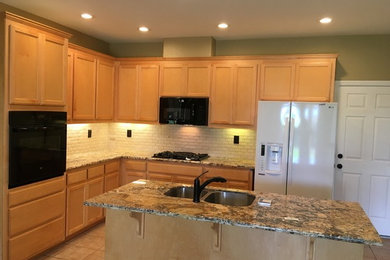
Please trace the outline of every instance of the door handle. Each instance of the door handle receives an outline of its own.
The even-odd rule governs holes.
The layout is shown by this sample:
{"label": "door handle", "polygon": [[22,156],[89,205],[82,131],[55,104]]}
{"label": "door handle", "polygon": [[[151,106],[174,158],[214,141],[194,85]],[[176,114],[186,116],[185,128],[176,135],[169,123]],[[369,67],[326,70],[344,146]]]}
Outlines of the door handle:
{"label": "door handle", "polygon": [[339,169],[342,169],[343,167],[343,165],[342,164],[338,164],[335,166]]}
{"label": "door handle", "polygon": [[336,156],[340,159],[344,158],[343,157],[343,154],[340,153]]}

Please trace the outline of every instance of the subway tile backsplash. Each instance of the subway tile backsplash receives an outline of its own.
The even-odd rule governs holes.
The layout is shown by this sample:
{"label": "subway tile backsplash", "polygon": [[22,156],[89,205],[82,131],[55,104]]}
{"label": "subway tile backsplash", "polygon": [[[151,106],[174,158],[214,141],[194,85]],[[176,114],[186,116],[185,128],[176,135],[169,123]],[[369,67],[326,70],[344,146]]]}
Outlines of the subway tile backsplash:
{"label": "subway tile backsplash", "polygon": [[[248,129],[216,128],[212,128],[196,126],[160,125],[136,124],[125,123],[96,123],[92,124],[74,124],[68,125],[68,154],[74,155],[79,153],[108,151],[127,152],[139,152],[142,154],[151,154],[167,150],[176,151],[185,151],[203,153],[207,153],[211,156],[216,157],[222,157],[238,159],[254,159],[255,153],[256,131]],[[233,140],[235,135],[240,136],[240,144],[234,144]],[[92,129],[92,137],[88,139],[88,129]],[[127,130],[131,130],[132,136],[127,138]]]}

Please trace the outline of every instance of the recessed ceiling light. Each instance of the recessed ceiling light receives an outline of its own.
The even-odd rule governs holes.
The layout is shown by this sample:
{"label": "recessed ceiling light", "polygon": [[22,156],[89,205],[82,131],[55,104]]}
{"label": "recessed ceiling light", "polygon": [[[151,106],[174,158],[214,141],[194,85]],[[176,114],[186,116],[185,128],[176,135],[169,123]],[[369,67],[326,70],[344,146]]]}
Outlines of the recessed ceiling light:
{"label": "recessed ceiling light", "polygon": [[138,31],[144,32],[148,32],[149,30],[149,28],[144,26],[142,26],[138,28],[140,30]]}
{"label": "recessed ceiling light", "polygon": [[331,23],[332,22],[332,18],[328,17],[323,17],[325,18],[320,19],[320,23],[325,24]]}
{"label": "recessed ceiling light", "polygon": [[220,23],[219,25],[218,23],[218,28],[223,29],[227,29],[229,27],[228,24],[224,23]]}
{"label": "recessed ceiling light", "polygon": [[91,14],[87,13],[82,13],[81,16],[83,19],[92,19],[93,17]]}

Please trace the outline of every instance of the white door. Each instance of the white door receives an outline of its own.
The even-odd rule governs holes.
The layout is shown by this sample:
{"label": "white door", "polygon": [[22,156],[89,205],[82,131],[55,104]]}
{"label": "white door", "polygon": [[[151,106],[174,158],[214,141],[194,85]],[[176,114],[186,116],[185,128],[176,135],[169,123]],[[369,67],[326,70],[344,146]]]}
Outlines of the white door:
{"label": "white door", "polygon": [[380,234],[390,236],[390,82],[356,81],[343,81],[336,83],[336,93],[339,104],[339,115],[338,122],[336,159],[335,186],[335,199],[359,202]]}

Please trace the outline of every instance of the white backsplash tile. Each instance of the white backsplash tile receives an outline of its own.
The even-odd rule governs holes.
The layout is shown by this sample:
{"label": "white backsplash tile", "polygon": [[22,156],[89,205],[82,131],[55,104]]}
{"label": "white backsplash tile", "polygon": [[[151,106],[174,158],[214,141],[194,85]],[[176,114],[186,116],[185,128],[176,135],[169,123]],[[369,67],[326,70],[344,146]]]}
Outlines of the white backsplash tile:
{"label": "white backsplash tile", "polygon": [[[212,128],[197,126],[158,125],[121,123],[96,123],[92,124],[76,124],[68,125],[68,154],[74,154],[90,152],[112,151],[121,152],[138,152],[151,154],[167,150],[176,151],[185,151],[201,153],[207,153],[211,156],[216,157],[222,157],[240,159],[254,159],[255,153],[256,131],[248,129],[216,128]],[[233,144],[233,135],[240,135],[240,144]],[[87,138],[87,133],[88,129],[92,129],[92,138]],[[132,137],[128,139],[127,134],[127,129],[132,130]]]}

